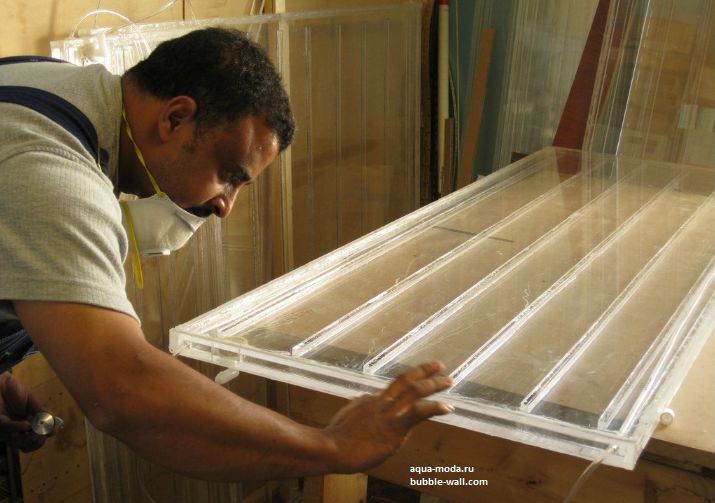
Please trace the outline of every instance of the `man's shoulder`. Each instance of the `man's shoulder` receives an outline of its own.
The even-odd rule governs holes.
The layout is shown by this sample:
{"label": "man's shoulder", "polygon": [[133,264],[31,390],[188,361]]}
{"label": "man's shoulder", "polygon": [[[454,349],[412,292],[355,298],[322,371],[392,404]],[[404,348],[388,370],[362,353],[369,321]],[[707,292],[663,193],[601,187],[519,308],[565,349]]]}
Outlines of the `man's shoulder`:
{"label": "man's shoulder", "polygon": [[[112,106],[121,97],[120,76],[112,74],[101,65],[97,64],[82,66],[61,62],[29,62],[0,65],[0,86],[13,86],[34,89],[57,96],[71,103],[89,115],[95,116],[102,113],[103,107]],[[100,117],[90,117],[95,120]]]}
{"label": "man's shoulder", "polygon": [[[118,159],[119,121],[121,106],[121,92],[120,77],[109,73],[101,64],[81,67],[66,63],[39,62],[0,65],[0,91],[18,89],[30,99],[6,101],[0,95],[0,105],[3,117],[14,118],[0,123],[0,142],[15,150],[19,142],[31,142],[36,146],[53,144],[54,149],[65,145],[94,164],[99,157],[103,162],[103,169],[110,178],[116,170]],[[11,72],[4,71],[6,66],[17,67]],[[0,148],[7,156],[9,150]]]}

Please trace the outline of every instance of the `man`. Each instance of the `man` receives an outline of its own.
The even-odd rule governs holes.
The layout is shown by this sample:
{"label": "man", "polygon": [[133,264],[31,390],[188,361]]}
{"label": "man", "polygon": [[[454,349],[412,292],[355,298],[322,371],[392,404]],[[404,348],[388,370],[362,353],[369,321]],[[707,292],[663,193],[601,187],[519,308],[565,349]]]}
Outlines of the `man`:
{"label": "man", "polygon": [[[414,425],[431,416],[450,412],[450,406],[422,399],[451,385],[439,363],[429,363],[405,373],[380,394],[353,400],[323,429],[309,428],[238,397],[145,341],[134,310],[124,294],[123,260],[128,253],[179,247],[207,215],[227,216],[241,187],[257,177],[292,140],[294,126],[287,97],[275,70],[260,49],[236,31],[213,28],[194,32],[159,46],[150,56],[120,79],[95,66],[80,68],[61,62],[0,60],[0,188],[0,321],[8,365],[20,358],[34,341],[95,427],[124,441],[141,456],[179,472],[210,480],[271,479],[324,473],[362,471],[381,462],[401,445]],[[29,451],[40,446],[42,440],[29,430],[28,417],[42,408],[7,372],[0,379],[0,425],[8,442]],[[137,194],[137,204],[120,206],[115,197],[120,192]],[[122,226],[123,212],[129,237]]]}

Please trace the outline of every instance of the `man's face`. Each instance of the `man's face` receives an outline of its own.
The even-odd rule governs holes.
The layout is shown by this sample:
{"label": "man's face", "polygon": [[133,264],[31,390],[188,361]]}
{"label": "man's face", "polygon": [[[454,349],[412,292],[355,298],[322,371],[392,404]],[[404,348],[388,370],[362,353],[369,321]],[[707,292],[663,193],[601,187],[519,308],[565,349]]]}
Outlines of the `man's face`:
{"label": "man's face", "polygon": [[172,143],[173,149],[164,149],[165,155],[155,161],[155,167],[150,166],[161,189],[178,205],[197,215],[204,216],[215,214],[220,217],[226,217],[230,212],[240,188],[255,179],[279,154],[278,140],[274,132],[267,127],[262,117],[249,116],[228,127],[219,127],[206,132],[198,138],[193,137],[193,128],[189,128],[183,137]]}

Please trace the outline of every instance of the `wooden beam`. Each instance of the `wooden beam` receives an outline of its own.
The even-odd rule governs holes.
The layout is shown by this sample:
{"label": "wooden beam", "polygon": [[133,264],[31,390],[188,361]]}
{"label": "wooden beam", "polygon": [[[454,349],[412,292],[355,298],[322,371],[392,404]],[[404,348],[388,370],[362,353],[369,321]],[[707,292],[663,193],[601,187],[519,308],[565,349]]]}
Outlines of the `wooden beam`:
{"label": "wooden beam", "polygon": [[445,196],[453,191],[455,174],[454,171],[453,161],[454,151],[454,128],[455,122],[454,118],[449,118],[445,120],[444,131],[444,152],[443,161],[442,180],[440,184],[441,188],[441,195]]}
{"label": "wooden beam", "polygon": [[577,149],[581,149],[583,144],[590,106],[600,59],[605,30],[608,19],[610,0],[600,0],[598,4],[577,71],[558,126],[553,143],[553,146]]}
{"label": "wooden beam", "polygon": [[458,177],[457,188],[461,188],[471,183],[479,136],[481,121],[486,95],[486,89],[495,32],[494,28],[486,28],[481,35],[479,53],[473,81],[470,109],[464,143],[458,169]]}

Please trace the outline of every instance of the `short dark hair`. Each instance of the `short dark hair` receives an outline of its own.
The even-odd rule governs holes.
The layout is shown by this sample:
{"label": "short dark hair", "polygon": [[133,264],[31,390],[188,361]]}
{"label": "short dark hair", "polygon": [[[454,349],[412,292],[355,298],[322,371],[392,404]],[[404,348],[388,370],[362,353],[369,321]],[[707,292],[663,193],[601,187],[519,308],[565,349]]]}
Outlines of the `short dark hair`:
{"label": "short dark hair", "polygon": [[180,37],[163,42],[145,59],[126,72],[141,89],[161,99],[170,99],[175,96],[184,95],[192,97],[197,103],[196,123],[198,135],[217,126],[227,125],[251,115],[263,116],[267,124],[277,135],[281,151],[293,141],[295,125],[288,97],[279,74],[262,48],[248,38],[246,34],[234,29],[212,27],[193,31]]}

